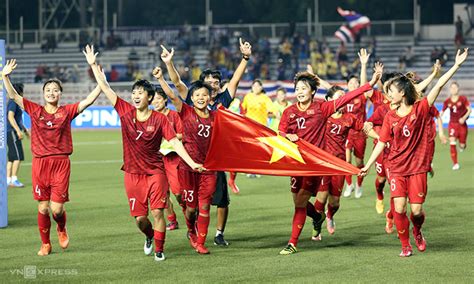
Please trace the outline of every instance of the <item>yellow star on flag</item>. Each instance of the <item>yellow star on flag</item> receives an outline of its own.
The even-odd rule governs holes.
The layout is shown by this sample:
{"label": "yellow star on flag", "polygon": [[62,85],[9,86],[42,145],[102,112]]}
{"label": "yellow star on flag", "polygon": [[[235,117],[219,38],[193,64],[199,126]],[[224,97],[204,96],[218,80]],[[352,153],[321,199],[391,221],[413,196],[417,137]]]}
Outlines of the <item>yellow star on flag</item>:
{"label": "yellow star on flag", "polygon": [[288,156],[300,162],[306,164],[302,157],[300,153],[296,144],[283,137],[284,136],[276,135],[278,136],[266,137],[257,137],[256,139],[273,148],[273,150],[271,158],[270,163],[273,163],[278,161],[284,157]]}

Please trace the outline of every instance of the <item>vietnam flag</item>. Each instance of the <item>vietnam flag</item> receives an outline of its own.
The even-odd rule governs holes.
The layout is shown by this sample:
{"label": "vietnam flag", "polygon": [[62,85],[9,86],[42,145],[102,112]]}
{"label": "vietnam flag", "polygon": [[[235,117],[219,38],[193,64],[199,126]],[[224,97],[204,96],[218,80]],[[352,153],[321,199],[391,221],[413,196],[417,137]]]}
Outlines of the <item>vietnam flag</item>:
{"label": "vietnam flag", "polygon": [[220,107],[216,114],[209,150],[204,165],[206,169],[213,170],[284,176],[313,176],[336,175],[358,174],[360,170],[354,166],[334,156],[303,140],[294,143],[279,135],[274,131],[256,122],[241,115],[233,113]]}

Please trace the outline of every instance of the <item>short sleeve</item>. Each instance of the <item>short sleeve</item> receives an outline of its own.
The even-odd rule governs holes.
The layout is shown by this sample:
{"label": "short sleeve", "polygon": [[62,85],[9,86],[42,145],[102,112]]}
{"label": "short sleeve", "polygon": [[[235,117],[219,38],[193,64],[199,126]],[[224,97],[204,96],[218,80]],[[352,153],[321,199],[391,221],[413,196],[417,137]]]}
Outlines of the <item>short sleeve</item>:
{"label": "short sleeve", "polygon": [[229,91],[226,89],[225,91],[219,94],[218,95],[217,103],[222,105],[223,107],[228,108],[232,102],[233,98],[230,95]]}
{"label": "short sleeve", "polygon": [[278,128],[279,132],[282,133],[286,134],[288,129],[288,108],[284,110],[281,117]]}
{"label": "short sleeve", "polygon": [[445,100],[443,104],[442,112],[443,111],[445,111],[448,107],[448,100]]}
{"label": "short sleeve", "polygon": [[15,113],[18,107],[18,106],[13,100],[9,100],[7,106],[7,112],[11,112],[10,111],[14,113]]}
{"label": "short sleeve", "polygon": [[358,119],[354,116],[352,114],[352,129],[356,131],[360,131],[362,130],[364,126],[364,122],[362,120]]}
{"label": "short sleeve", "polygon": [[182,104],[182,107],[180,112],[178,112],[180,118],[183,119],[188,116],[189,116],[191,111],[192,111],[192,107],[186,104]]}
{"label": "short sleeve", "polygon": [[422,100],[418,102],[419,105],[417,107],[417,113],[420,114],[425,115],[429,115],[430,113],[430,106],[429,106],[427,98],[423,98]]}
{"label": "short sleeve", "polygon": [[117,112],[119,115],[120,118],[130,111],[134,109],[134,107],[130,104],[119,97],[117,97],[117,99],[116,103],[114,107]]}
{"label": "short sleeve", "polygon": [[388,116],[385,116],[381,129],[379,133],[379,141],[386,143],[386,142],[391,141],[391,122],[390,115],[386,115]]}
{"label": "short sleeve", "polygon": [[74,104],[69,104],[64,106],[64,107],[66,110],[71,121],[79,114],[78,112],[79,102],[78,102]]}
{"label": "short sleeve", "polygon": [[463,97],[464,99],[464,104],[468,109],[470,107],[470,103],[467,97]]}
{"label": "short sleeve", "polygon": [[242,110],[245,112],[247,111],[247,107],[249,98],[249,94],[246,94],[243,99],[243,101],[241,105]]}
{"label": "short sleeve", "polygon": [[181,119],[177,113],[174,113],[175,117],[175,123],[176,133],[181,134],[183,134],[183,124]]}
{"label": "short sleeve", "polygon": [[29,114],[30,115],[39,110],[43,107],[42,106],[27,99],[23,98],[23,103],[25,112]]}
{"label": "short sleeve", "polygon": [[173,129],[170,122],[168,120],[165,115],[160,115],[161,123],[161,129],[164,140],[165,139],[168,141],[176,137],[176,133]]}
{"label": "short sleeve", "polygon": [[437,117],[439,116],[439,112],[437,108],[436,109],[435,105],[432,105],[430,108],[430,109],[429,113],[431,117]]}

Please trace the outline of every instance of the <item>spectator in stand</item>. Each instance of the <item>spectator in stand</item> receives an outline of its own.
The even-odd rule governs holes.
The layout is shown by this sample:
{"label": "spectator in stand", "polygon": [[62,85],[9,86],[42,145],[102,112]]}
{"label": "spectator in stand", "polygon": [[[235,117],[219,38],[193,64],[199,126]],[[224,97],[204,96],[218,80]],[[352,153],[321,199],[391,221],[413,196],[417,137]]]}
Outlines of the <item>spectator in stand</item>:
{"label": "spectator in stand", "polygon": [[438,58],[440,62],[441,66],[444,66],[447,61],[448,61],[449,57],[449,56],[446,49],[442,46],[439,52]]}
{"label": "spectator in stand", "polygon": [[46,73],[45,66],[43,64],[39,64],[36,69],[34,81],[35,83],[39,83],[42,82],[45,77],[45,71]]}
{"label": "spectator in stand", "polygon": [[347,50],[346,46],[342,43],[341,43],[338,49],[337,54],[337,62],[339,66],[344,65],[344,64],[347,65],[348,61]]}
{"label": "spectator in stand", "polygon": [[128,60],[132,62],[136,62],[140,60],[140,58],[136,50],[134,49],[136,48],[132,48],[129,53],[128,58]]}
{"label": "spectator in stand", "polygon": [[279,57],[283,60],[283,64],[286,66],[291,67],[292,51],[292,46],[289,40],[285,38],[281,43],[279,47]]}
{"label": "spectator in stand", "polygon": [[456,48],[456,49],[460,49],[462,45],[466,44],[465,43],[463,31],[463,21],[462,21],[460,16],[458,14],[457,19],[457,20],[455,23],[455,37],[454,41]]}
{"label": "spectator in stand", "polygon": [[415,55],[413,50],[411,46],[409,46],[405,48],[404,52],[399,58],[399,64],[398,68],[401,72],[405,71],[406,66],[407,67],[411,67],[413,62],[414,57]]}
{"label": "spectator in stand", "polygon": [[277,75],[277,80],[281,80],[280,81],[288,79],[287,78],[286,73],[286,69],[282,59],[280,59],[278,60]]}
{"label": "spectator in stand", "polygon": [[433,63],[434,64],[439,57],[439,51],[437,47],[435,46],[433,50],[431,51],[430,58],[431,63]]}

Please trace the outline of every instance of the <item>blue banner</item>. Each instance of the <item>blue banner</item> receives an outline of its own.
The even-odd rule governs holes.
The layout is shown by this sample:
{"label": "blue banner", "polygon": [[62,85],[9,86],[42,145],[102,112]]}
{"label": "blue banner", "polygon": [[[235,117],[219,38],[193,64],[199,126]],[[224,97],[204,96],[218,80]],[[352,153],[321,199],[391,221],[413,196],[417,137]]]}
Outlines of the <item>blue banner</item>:
{"label": "blue banner", "polygon": [[[0,228],[7,227],[8,223],[8,205],[7,188],[8,186],[6,182],[7,154],[6,128],[7,110],[7,106],[6,95],[4,91],[3,84],[3,80],[0,89]],[[5,41],[0,39],[0,72],[2,71],[5,63]]]}

